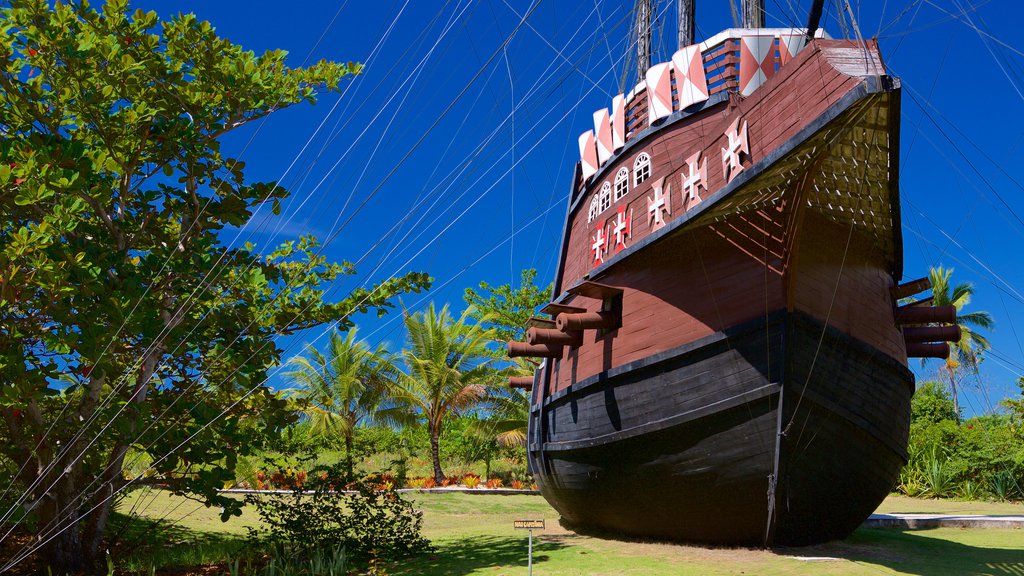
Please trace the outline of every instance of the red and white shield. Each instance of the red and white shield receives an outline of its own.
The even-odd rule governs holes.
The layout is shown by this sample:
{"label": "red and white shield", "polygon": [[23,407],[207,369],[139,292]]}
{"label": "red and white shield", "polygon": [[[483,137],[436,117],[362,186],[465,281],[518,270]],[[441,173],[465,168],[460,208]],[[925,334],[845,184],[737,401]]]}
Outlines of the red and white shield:
{"label": "red and white shield", "polygon": [[625,98],[622,93],[614,97],[612,107],[611,127],[612,135],[612,145],[613,151],[617,151],[623,147],[626,139],[625,122]]}
{"label": "red and white shield", "polygon": [[775,37],[763,35],[746,35],[741,38],[740,55],[740,82],[739,87],[741,95],[748,96],[761,85],[775,74],[775,61],[774,57]]}
{"label": "red and white shield", "polygon": [[670,63],[662,63],[649,68],[645,77],[648,100],[648,108],[649,124],[672,114],[672,102],[670,68]]}
{"label": "red and white shield", "polygon": [[579,140],[579,146],[583,179],[586,180],[596,173],[599,167],[595,143],[595,139],[593,131],[589,130],[580,135]]}
{"label": "red and white shield", "polygon": [[607,109],[601,109],[593,113],[594,126],[594,130],[596,137],[596,148],[598,161],[601,166],[612,156],[613,142],[611,124],[609,114]]}
{"label": "red and white shield", "polygon": [[805,46],[807,39],[805,34],[795,34],[791,35],[779,35],[779,66],[784,65],[794,58]]}
{"label": "red and white shield", "polygon": [[698,45],[692,45],[681,49],[672,56],[672,63],[674,71],[679,102],[679,109],[683,109],[700,102],[707,100],[709,96],[701,51]]}

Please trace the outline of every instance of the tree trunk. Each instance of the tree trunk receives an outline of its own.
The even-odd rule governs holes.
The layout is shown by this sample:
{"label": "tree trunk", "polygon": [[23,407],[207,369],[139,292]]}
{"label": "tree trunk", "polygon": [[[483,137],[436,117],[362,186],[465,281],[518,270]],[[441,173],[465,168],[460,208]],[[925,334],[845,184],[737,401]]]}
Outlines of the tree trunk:
{"label": "tree trunk", "polygon": [[64,475],[45,497],[46,501],[39,509],[39,519],[42,530],[37,536],[37,542],[49,540],[42,547],[42,557],[45,564],[49,566],[54,574],[62,574],[92,573],[99,568],[99,547],[91,550],[83,538],[83,519],[78,516],[88,509],[82,501],[77,499],[78,494],[70,475]]}
{"label": "tree trunk", "polygon": [[954,408],[956,423],[960,425],[961,419],[958,398],[957,385],[954,371],[949,369],[951,394]]}
{"label": "tree trunk", "polygon": [[445,478],[444,474],[441,468],[439,454],[439,437],[440,431],[432,428],[431,427],[430,433],[431,455],[432,459],[434,472],[434,478],[438,485],[441,485]]}
{"label": "tree trunk", "polygon": [[353,461],[352,459],[353,443],[352,433],[348,433],[345,437],[346,460],[345,462],[347,479],[346,477],[346,482],[350,482],[354,480],[353,473]]}

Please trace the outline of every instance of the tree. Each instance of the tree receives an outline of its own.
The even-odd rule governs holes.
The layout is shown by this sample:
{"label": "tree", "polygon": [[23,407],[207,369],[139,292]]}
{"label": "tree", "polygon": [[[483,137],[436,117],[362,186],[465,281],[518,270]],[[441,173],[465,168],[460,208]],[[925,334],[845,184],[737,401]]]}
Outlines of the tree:
{"label": "tree", "polygon": [[[283,353],[272,338],[336,321],[346,329],[354,312],[387,310],[394,295],[428,287],[429,277],[413,272],[328,303],[324,288],[355,271],[350,263],[328,263],[314,237],[305,237],[262,255],[252,246],[226,246],[221,231],[244,226],[261,206],[276,211],[288,193],[274,182],[247,182],[242,163],[225,155],[218,138],[278,110],[314,100],[320,92],[337,91],[344,76],[360,71],[359,65],[321,62],[304,69],[287,67],[281,50],[257,56],[217,36],[210,24],[185,14],[161,23],[154,12],[130,12],[126,0],[107,0],[100,11],[79,3],[13,0],[0,10],[0,123],[5,137],[0,145],[0,450],[16,466],[9,474],[40,526],[39,543],[48,542],[45,556],[61,574],[97,566],[114,495],[132,482],[155,482],[224,509],[223,518],[239,513],[239,503],[216,492],[233,475],[236,459],[295,419],[284,402],[262,384]],[[145,478],[129,480],[122,473],[129,450],[148,453],[154,464]]]}
{"label": "tree", "polygon": [[[510,340],[521,341],[525,339],[528,320],[535,315],[538,308],[549,302],[549,289],[541,289],[535,283],[536,269],[524,269],[521,273],[520,287],[515,289],[510,283],[493,288],[486,282],[480,283],[478,292],[472,288],[466,288],[463,298],[472,311],[472,317],[494,331],[494,340],[502,342]],[[499,356],[504,357],[504,351],[501,349]]]}
{"label": "tree", "polygon": [[935,424],[945,421],[958,421],[959,417],[949,392],[947,392],[944,385],[937,381],[927,381],[917,387],[911,401],[911,422],[926,425]]}
{"label": "tree", "polygon": [[1012,415],[1016,418],[1018,422],[1024,423],[1024,376],[1017,378],[1016,384],[1020,391],[1020,396],[1017,398],[1012,398],[1008,397],[1002,400],[1000,404],[1009,410]]}
{"label": "tree", "polygon": [[310,352],[309,357],[296,357],[291,362],[295,369],[285,375],[299,386],[291,391],[300,401],[304,412],[309,416],[313,432],[325,436],[336,432],[343,437],[346,451],[345,470],[350,481],[353,474],[353,441],[356,428],[363,423],[390,425],[400,419],[401,411],[389,402],[389,383],[395,372],[391,356],[382,345],[373,350],[365,341],[356,341],[356,328],[345,334],[339,331],[332,331],[325,355],[315,349]]}
{"label": "tree", "polygon": [[995,324],[989,312],[979,311],[964,313],[964,308],[969,305],[974,292],[973,286],[966,282],[953,285],[950,280],[955,269],[947,269],[940,266],[929,269],[929,274],[932,285],[934,306],[953,305],[957,311],[957,323],[961,329],[961,340],[951,343],[951,354],[942,369],[948,379],[955,412],[959,423],[960,408],[958,398],[958,386],[964,372],[977,373],[983,352],[991,347],[988,340],[975,329],[991,330]]}
{"label": "tree", "polygon": [[[465,289],[464,300],[474,309],[473,318],[494,330],[496,341],[523,341],[526,336],[528,321],[536,314],[536,310],[550,301],[550,286],[544,290],[535,284],[536,269],[524,269],[521,273],[520,287],[516,289],[510,283],[493,288],[486,282],[479,283],[480,293],[471,288]],[[474,429],[478,433],[491,435],[503,446],[525,446],[528,422],[529,394],[520,390],[509,390],[505,385],[509,376],[533,376],[537,364],[532,359],[518,358],[496,373],[496,378],[488,388],[486,402],[488,416]],[[504,347],[491,349],[492,356],[507,360]]]}
{"label": "tree", "polygon": [[516,358],[502,369],[494,371],[494,375],[482,403],[486,411],[486,417],[476,422],[472,431],[477,434],[485,435],[492,438],[500,445],[506,447],[525,447],[527,438],[530,398],[529,393],[520,389],[511,389],[506,385],[508,376],[532,376],[536,368],[532,360],[525,358]]}
{"label": "tree", "polygon": [[478,323],[472,325],[468,320],[473,311],[468,309],[457,320],[451,316],[446,305],[438,312],[432,303],[424,312],[413,314],[405,312],[408,347],[401,352],[407,370],[396,379],[393,390],[396,400],[404,403],[417,420],[426,425],[429,437],[435,482],[441,483],[445,477],[440,464],[439,441],[448,416],[462,414],[477,406],[485,392],[485,385],[494,377],[486,345],[493,339],[493,334]]}

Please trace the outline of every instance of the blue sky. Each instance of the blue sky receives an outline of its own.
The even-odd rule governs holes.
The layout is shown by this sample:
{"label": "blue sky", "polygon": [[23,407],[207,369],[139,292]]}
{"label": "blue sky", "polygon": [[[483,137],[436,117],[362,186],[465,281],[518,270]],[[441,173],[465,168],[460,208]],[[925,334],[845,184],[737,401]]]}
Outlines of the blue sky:
{"label": "blue sky", "polygon": [[[211,21],[221,35],[252,50],[285,49],[291,65],[322,58],[367,63],[365,74],[349,83],[344,97],[326,96],[316,105],[289,109],[227,138],[227,147],[247,162],[250,179],[279,180],[294,193],[282,216],[242,232],[265,247],[308,232],[323,238],[337,233],[326,251],[331,258],[358,261],[361,275],[337,287],[340,291],[405,270],[423,270],[437,279],[429,295],[404,298],[413,309],[430,300],[462,308],[461,290],[485,280],[495,285],[517,279],[520,268],[536,267],[543,282],[551,280],[579,133],[592,126],[590,112],[607,105],[622,85],[622,68],[631,2],[542,0],[504,48],[500,48],[532,6],[527,0],[486,0],[341,2],[191,1],[146,0],[136,4],[168,17],[181,10]],[[851,3],[861,35],[878,38],[889,71],[904,82],[901,158],[906,280],[920,277],[935,263],[956,268],[955,279],[973,282],[977,294],[971,308],[990,311],[997,323],[980,382],[968,383],[963,404],[968,415],[988,411],[1001,398],[1016,393],[1015,380],[1024,370],[1024,269],[1019,249],[1024,243],[1024,190],[1017,166],[1024,147],[1024,58],[1019,4],[1012,0],[879,0]],[[733,25],[726,1],[704,1],[697,6],[698,41]],[[768,26],[788,26],[806,22],[807,0],[767,0]],[[361,335],[401,346],[400,319],[394,313],[383,319],[359,319]],[[663,18],[655,31],[655,61],[666,61],[674,50],[674,5],[656,8]],[[829,0],[823,27],[834,37],[843,37],[852,27]],[[318,331],[283,341],[291,354],[320,336]],[[924,368],[911,364],[924,378],[933,374],[937,363]]]}

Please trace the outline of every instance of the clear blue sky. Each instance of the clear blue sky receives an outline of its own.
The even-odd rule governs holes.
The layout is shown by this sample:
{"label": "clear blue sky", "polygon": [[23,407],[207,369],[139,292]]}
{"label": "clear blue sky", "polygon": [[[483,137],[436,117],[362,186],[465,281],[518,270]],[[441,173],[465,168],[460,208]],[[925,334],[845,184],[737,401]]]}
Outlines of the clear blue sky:
{"label": "clear blue sky", "polygon": [[[294,193],[282,217],[253,228],[256,242],[267,246],[309,231],[323,238],[355,214],[327,249],[331,258],[360,261],[356,283],[406,270],[424,270],[436,278],[436,287],[426,298],[462,309],[461,290],[484,280],[496,285],[518,279],[519,269],[536,266],[544,283],[552,278],[578,134],[592,126],[590,111],[610,105],[611,96],[619,92],[631,2],[543,0],[502,52],[499,48],[531,6],[522,0],[422,2],[387,0],[372,2],[146,1],[136,3],[167,17],[181,10],[211,21],[221,35],[256,52],[279,47],[289,52],[292,66],[308,57],[368,63],[365,74],[352,82],[344,98],[326,97],[319,104],[280,112],[259,128],[232,135],[227,144],[247,162],[250,179],[279,180]],[[980,383],[970,383],[963,404],[968,415],[988,411],[1000,398],[1016,393],[1015,378],[1024,372],[1024,189],[1017,165],[1024,148],[1024,63],[1020,4],[1015,0],[851,0],[862,36],[878,38],[888,68],[904,85],[901,163],[906,279],[924,275],[932,264],[956,268],[955,279],[973,282],[977,294],[971,308],[991,311],[997,324]],[[725,0],[698,3],[698,41],[733,25]],[[804,25],[808,0],[767,0],[768,26]],[[400,321],[395,313],[383,319],[359,319],[362,335],[400,345]],[[674,48],[673,6],[661,6],[663,24],[655,31],[655,61],[667,60]],[[836,19],[836,2],[829,0],[824,26],[830,35],[841,38],[851,26]],[[284,342],[292,353],[319,336],[319,330]],[[425,217],[423,208],[402,222],[417,201],[434,207]],[[924,368],[912,365],[923,378],[932,375],[938,362]],[[419,296],[405,298],[410,309],[422,306]],[[397,232],[369,251],[396,224]]]}

